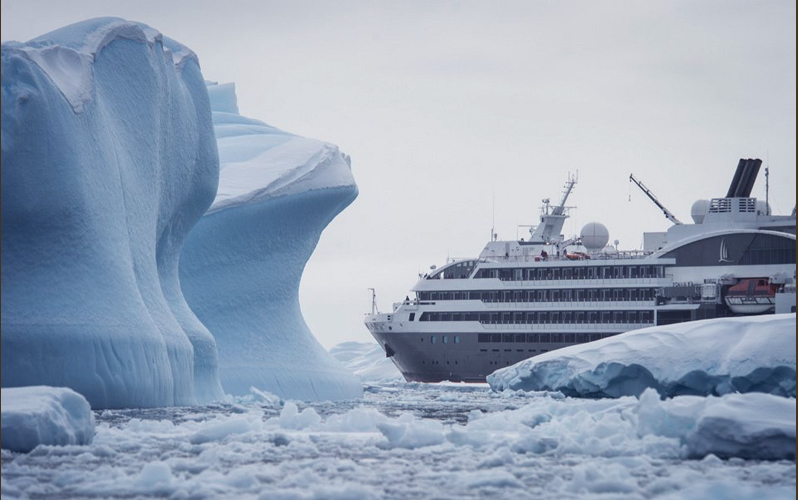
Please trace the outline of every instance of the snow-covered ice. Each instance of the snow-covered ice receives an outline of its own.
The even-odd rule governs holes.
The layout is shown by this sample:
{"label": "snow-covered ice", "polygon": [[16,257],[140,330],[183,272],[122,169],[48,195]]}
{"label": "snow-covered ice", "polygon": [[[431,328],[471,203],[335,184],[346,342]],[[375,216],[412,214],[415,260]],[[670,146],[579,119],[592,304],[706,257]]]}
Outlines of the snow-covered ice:
{"label": "snow-covered ice", "polygon": [[729,499],[786,499],[795,497],[795,399],[762,394],[731,394],[718,397],[681,396],[662,401],[653,389],[640,397],[594,400],[566,398],[561,393],[512,391],[494,393],[486,385],[440,384],[372,386],[363,399],[337,402],[258,402],[243,397],[236,402],[203,407],[98,411],[94,442],[85,446],[40,446],[27,454],[2,451],[3,497],[113,498],[150,497],[188,498],[397,499],[426,498],[601,499],[698,498]]}
{"label": "snow-covered ice", "polygon": [[65,27],[24,43],[2,43],[2,378],[2,387],[41,385],[70,387],[84,396],[94,408],[143,407],[191,404],[223,397],[216,370],[216,349],[213,338],[188,307],[180,290],[177,271],[179,253],[188,232],[213,201],[218,183],[219,163],[208,96],[196,56],[190,50],[145,25],[116,18],[97,18]]}
{"label": "snow-covered ice", "polygon": [[234,84],[208,84],[221,166],[218,193],[212,205],[188,236],[180,259],[180,282],[187,301],[200,320],[213,333],[218,349],[220,379],[226,393],[239,396],[249,394],[251,387],[289,399],[320,400],[357,398],[362,395],[362,384],[320,345],[304,322],[299,303],[299,285],[303,270],[315,247],[323,230],[336,215],[354,200],[358,192],[347,157],[334,145],[284,132],[259,121],[239,115]]}
{"label": "snow-covered ice", "polygon": [[796,396],[796,316],[787,314],[705,320],[636,330],[590,343],[555,350],[499,370],[488,376],[488,383],[496,390],[556,390],[568,395],[587,397],[617,397],[627,395],[639,395],[650,386],[666,396],[724,394],[735,392],[761,392],[792,397]]}
{"label": "snow-covered ice", "polygon": [[21,388],[5,388],[0,391],[0,399],[2,403],[2,433],[2,449],[18,452],[28,452],[40,445],[83,445],[90,444],[94,435],[95,421],[88,402],[84,397],[68,388],[58,388],[42,386],[32,386]]}
{"label": "snow-covered ice", "polygon": [[404,378],[390,358],[386,357],[385,352],[376,342],[364,342],[351,341],[338,344],[332,347],[328,352],[359,378],[363,383],[377,383],[404,382]]}

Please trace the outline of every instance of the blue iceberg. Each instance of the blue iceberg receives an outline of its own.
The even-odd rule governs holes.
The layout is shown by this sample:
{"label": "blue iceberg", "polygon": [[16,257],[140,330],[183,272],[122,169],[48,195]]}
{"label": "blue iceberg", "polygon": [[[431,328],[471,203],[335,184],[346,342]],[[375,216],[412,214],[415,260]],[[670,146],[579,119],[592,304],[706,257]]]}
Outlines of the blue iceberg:
{"label": "blue iceberg", "polygon": [[187,307],[179,286],[177,270],[179,253],[189,230],[213,202],[218,182],[218,157],[207,93],[196,55],[148,26],[115,18],[99,18],[70,25],[25,43],[3,43],[2,51],[2,387],[46,385],[70,387],[86,397],[93,408],[142,407],[191,404],[223,397],[216,370],[216,347],[212,336]]}
{"label": "blue iceberg", "polygon": [[307,326],[301,313],[298,295],[302,273],[324,229],[335,216],[356,198],[358,191],[351,173],[350,160],[334,145],[293,135],[238,114],[234,84],[209,84],[208,91],[210,97],[221,165],[218,193],[212,205],[188,236],[180,259],[180,282],[187,301],[200,320],[213,333],[219,352],[219,375],[226,393],[237,395],[249,394],[251,387],[270,392],[286,399],[319,400],[336,400],[362,397],[362,384],[320,345]]}

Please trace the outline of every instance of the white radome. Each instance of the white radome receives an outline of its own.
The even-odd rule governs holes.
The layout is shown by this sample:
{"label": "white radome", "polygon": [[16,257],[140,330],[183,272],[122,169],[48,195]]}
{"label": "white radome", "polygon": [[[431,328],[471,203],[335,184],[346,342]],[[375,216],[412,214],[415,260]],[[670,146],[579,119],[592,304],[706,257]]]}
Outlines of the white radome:
{"label": "white radome", "polygon": [[603,248],[609,242],[609,233],[607,227],[598,222],[590,222],[583,227],[580,233],[582,244],[589,250],[598,250]]}
{"label": "white radome", "polygon": [[703,221],[709,209],[710,201],[705,199],[699,199],[694,202],[691,207],[691,216],[695,224],[699,224],[703,223]]}

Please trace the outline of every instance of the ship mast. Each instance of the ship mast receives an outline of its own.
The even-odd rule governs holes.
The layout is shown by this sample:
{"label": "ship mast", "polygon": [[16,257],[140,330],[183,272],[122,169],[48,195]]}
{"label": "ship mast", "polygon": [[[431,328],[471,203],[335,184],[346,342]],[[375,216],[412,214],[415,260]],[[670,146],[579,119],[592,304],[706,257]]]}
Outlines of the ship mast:
{"label": "ship mast", "polygon": [[563,190],[563,195],[559,204],[553,207],[550,207],[548,198],[541,201],[544,203],[540,218],[541,222],[531,233],[530,242],[537,243],[556,243],[561,240],[561,232],[565,219],[569,217],[566,213],[568,208],[565,204],[577,181],[577,175],[569,175],[568,180]]}

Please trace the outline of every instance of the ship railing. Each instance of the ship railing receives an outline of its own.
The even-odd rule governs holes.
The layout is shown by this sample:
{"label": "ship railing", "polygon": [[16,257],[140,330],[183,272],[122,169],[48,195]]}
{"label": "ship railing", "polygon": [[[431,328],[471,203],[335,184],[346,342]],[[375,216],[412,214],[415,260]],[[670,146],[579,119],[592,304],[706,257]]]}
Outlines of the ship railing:
{"label": "ship railing", "polygon": [[[398,307],[405,306],[431,305],[435,305],[437,303],[434,301],[420,301],[415,299],[413,300],[392,303],[393,310],[394,312],[400,308]],[[415,309],[414,307],[410,307],[411,311]]]}
{"label": "ship railing", "polygon": [[651,322],[610,323],[482,323],[481,325],[484,329],[491,330],[514,330],[555,332],[562,331],[586,330],[589,331],[628,331],[647,327],[655,325]]}
{"label": "ship railing", "polygon": [[649,300],[617,300],[595,301],[552,301],[530,302],[483,302],[487,308],[494,309],[525,309],[546,310],[551,309],[555,312],[572,308],[577,309],[588,307],[592,307],[605,308],[609,306],[625,306],[639,308],[653,307],[657,304],[654,298]]}
{"label": "ship railing", "polygon": [[666,275],[662,277],[628,278],[573,278],[517,280],[498,278],[506,287],[525,288],[534,285],[543,285],[572,286],[570,287],[592,285],[597,286],[638,285],[648,285],[663,286],[671,284],[671,275]]}
{"label": "ship railing", "polygon": [[[596,252],[586,253],[590,258],[582,258],[574,259],[559,255],[550,254],[544,258],[538,254],[516,255],[498,255],[487,257],[481,257],[477,259],[472,259],[478,262],[530,262],[553,261],[560,261],[573,262],[597,260],[602,261],[608,260],[631,259],[640,259],[651,255],[654,252],[639,250],[620,250],[606,253],[602,252]],[[465,259],[455,259],[459,261]]]}

